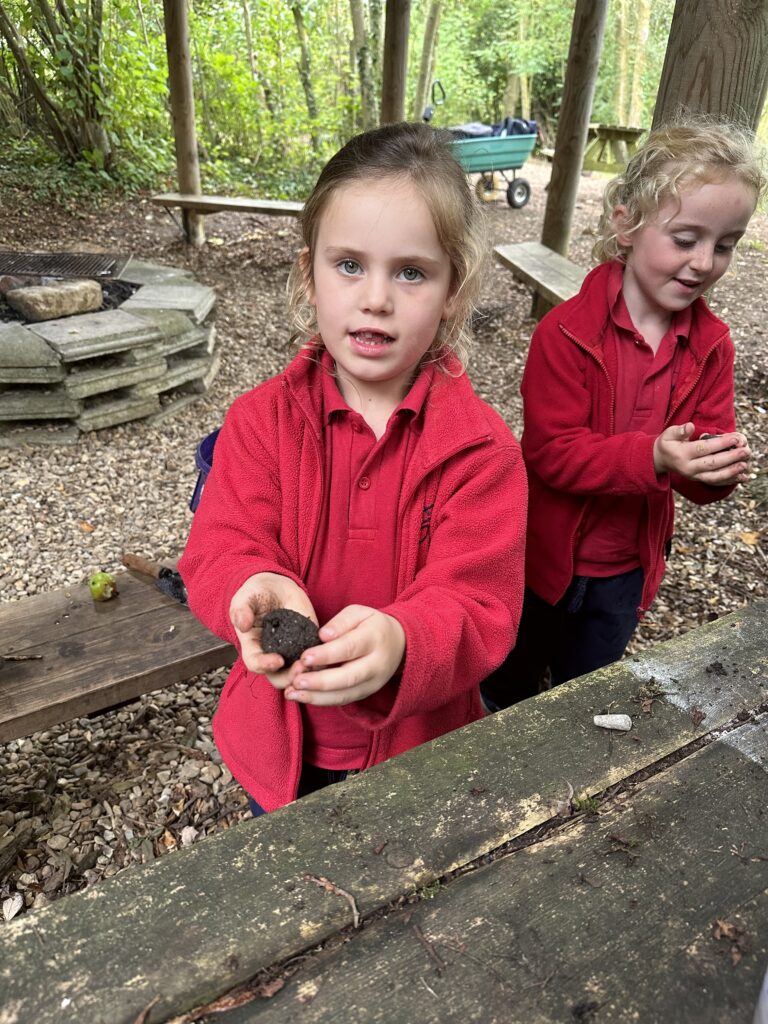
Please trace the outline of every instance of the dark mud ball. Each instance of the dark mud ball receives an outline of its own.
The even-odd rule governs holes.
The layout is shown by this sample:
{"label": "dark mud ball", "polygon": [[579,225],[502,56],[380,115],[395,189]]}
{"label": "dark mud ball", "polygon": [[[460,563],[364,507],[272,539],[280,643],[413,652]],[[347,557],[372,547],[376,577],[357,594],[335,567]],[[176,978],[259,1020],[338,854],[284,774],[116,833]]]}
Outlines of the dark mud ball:
{"label": "dark mud ball", "polygon": [[268,613],[262,617],[261,647],[265,653],[279,653],[284,659],[286,667],[298,660],[303,651],[320,643],[317,626],[310,619],[299,613],[289,609],[281,608]]}

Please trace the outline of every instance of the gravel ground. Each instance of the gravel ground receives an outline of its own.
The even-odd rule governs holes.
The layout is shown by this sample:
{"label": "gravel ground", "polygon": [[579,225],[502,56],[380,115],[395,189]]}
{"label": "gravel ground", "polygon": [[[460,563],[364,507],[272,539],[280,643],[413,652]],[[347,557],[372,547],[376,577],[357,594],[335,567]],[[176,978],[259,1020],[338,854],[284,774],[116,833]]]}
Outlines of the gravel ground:
{"label": "gravel ground", "polygon": [[[293,221],[224,213],[206,219],[209,244],[200,252],[186,251],[173,220],[143,200],[95,210],[37,209],[23,196],[17,204],[7,203],[0,228],[0,247],[128,252],[157,262],[188,266],[200,281],[215,286],[219,295],[217,323],[223,352],[222,370],[207,396],[160,425],[134,423],[84,436],[75,446],[0,451],[0,477],[5,500],[0,507],[0,598],[6,601],[81,582],[97,569],[118,570],[123,549],[161,560],[174,557],[182,548],[191,518],[187,505],[195,479],[194,450],[199,439],[220,423],[233,397],[283,368],[289,357],[283,313],[285,279],[299,242]],[[0,747],[0,922],[114,874],[132,863],[146,862],[234,824],[248,815],[245,798],[221,762],[212,742],[210,721],[225,673],[215,672],[152,694],[120,710],[81,719]],[[764,350],[767,217],[756,216],[731,273],[719,284],[712,305],[731,325],[737,349],[738,418],[755,451],[755,478],[726,502],[703,509],[681,504],[671,567],[653,609],[633,642],[634,649],[665,639],[767,595],[765,458],[768,361]],[[531,329],[529,294],[501,267],[489,264],[470,375],[478,391],[502,413],[516,433],[520,427],[519,382]],[[550,166],[531,160],[524,171],[534,187],[531,202],[524,210],[511,210],[502,199],[486,205],[493,243],[539,238]],[[584,176],[581,184],[570,255],[587,266],[604,178]]]}

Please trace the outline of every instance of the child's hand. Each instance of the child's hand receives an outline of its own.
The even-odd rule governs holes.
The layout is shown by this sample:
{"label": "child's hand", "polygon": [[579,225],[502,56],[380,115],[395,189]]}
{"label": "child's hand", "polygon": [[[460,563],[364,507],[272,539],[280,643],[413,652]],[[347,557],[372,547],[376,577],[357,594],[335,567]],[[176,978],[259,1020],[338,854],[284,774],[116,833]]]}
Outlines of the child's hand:
{"label": "child's hand", "polygon": [[302,665],[298,661],[285,670],[283,657],[275,653],[264,654],[260,641],[260,624],[261,616],[279,607],[290,608],[317,622],[317,617],[306,593],[292,580],[278,574],[265,572],[254,575],[247,579],[235,594],[230,605],[230,618],[238,637],[243,660],[247,668],[254,673],[265,675],[273,686],[280,689],[285,689],[293,677],[302,671]]}
{"label": "child's hand", "polygon": [[295,676],[285,693],[286,698],[319,706],[343,705],[363,699],[379,691],[393,676],[401,664],[406,646],[404,629],[395,618],[375,609],[360,605],[350,605],[343,609],[319,630],[319,635],[323,643],[304,652],[300,660],[303,671]]}
{"label": "child's hand", "polygon": [[695,430],[694,423],[689,423],[669,427],[658,437],[654,445],[654,465],[657,473],[674,472],[692,480],[711,486],[726,486],[746,482],[749,478],[749,462],[751,455],[745,436],[738,432],[731,432],[712,438],[700,438],[694,442],[689,440]]}

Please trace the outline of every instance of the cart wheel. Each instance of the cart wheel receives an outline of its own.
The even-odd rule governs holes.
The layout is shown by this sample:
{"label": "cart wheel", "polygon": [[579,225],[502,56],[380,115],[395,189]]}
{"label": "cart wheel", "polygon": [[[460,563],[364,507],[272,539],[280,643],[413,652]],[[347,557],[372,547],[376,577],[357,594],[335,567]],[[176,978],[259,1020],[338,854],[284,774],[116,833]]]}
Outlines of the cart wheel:
{"label": "cart wheel", "polygon": [[510,206],[514,208],[521,208],[527,204],[530,198],[531,191],[531,187],[527,180],[520,178],[515,178],[509,185],[507,189],[507,201]]}
{"label": "cart wheel", "polygon": [[482,173],[475,186],[475,191],[477,198],[484,202],[488,202],[494,199],[495,187],[494,178],[493,174]]}

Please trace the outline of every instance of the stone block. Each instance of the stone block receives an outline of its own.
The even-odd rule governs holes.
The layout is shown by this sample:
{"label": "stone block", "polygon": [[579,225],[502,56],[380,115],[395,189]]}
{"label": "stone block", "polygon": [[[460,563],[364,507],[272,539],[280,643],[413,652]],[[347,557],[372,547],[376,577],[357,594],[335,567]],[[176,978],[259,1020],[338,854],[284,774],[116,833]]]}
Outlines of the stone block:
{"label": "stone block", "polygon": [[80,413],[80,404],[67,395],[62,386],[49,389],[28,387],[30,388],[11,388],[0,392],[0,421],[73,418]]}
{"label": "stone block", "polygon": [[126,303],[119,309],[55,320],[35,325],[29,329],[46,341],[61,357],[65,362],[77,361],[112,352],[125,350],[160,340],[161,333],[157,327],[126,312]]}
{"label": "stone block", "polygon": [[[190,382],[207,378],[210,372],[212,361],[208,356],[195,359],[189,359],[182,356],[175,356],[168,360],[168,368],[162,377],[136,385],[134,389],[136,393],[147,394],[164,392],[181,386]],[[218,354],[216,360],[216,370],[218,370]]]}
{"label": "stone block", "polygon": [[122,272],[119,279],[134,284],[142,285],[173,281],[183,282],[192,279],[192,273],[186,269],[131,258]]}
{"label": "stone block", "polygon": [[64,383],[64,387],[70,396],[77,399],[126,388],[141,382],[160,378],[167,370],[166,361],[161,358],[132,365],[126,357],[117,356],[73,365]]}
{"label": "stone block", "polygon": [[122,305],[121,309],[129,312],[151,309],[178,310],[188,314],[198,323],[202,323],[215,304],[215,293],[213,288],[193,282],[186,283],[168,282],[168,283],[143,286],[128,300]]}
{"label": "stone block", "polygon": [[133,313],[138,319],[147,321],[157,327],[164,338],[174,337],[189,331],[195,325],[185,313],[179,310],[160,308],[143,308]]}
{"label": "stone block", "polygon": [[187,320],[188,329],[184,333],[165,338],[151,345],[133,350],[130,356],[137,363],[169,356],[182,351],[189,352],[201,356],[212,351],[215,332],[213,325],[205,327],[192,326],[191,321]]}
{"label": "stone block", "polygon": [[120,424],[156,413],[159,409],[159,403],[156,396],[129,394],[124,393],[119,397],[111,397],[103,396],[99,399],[91,400],[83,410],[75,422],[81,431],[86,432]]}
{"label": "stone block", "polygon": [[0,383],[52,383],[64,379],[65,373],[60,358],[46,342],[22,325],[13,323],[0,325]]}
{"label": "stone block", "polygon": [[60,424],[40,424],[29,422],[0,424],[0,448],[16,448],[26,444],[35,445],[74,445],[81,434],[72,423]]}
{"label": "stone block", "polygon": [[90,279],[72,279],[55,282],[55,284],[24,287],[10,290],[6,295],[7,304],[28,321],[39,322],[95,311],[101,308],[103,301],[102,289],[97,281]]}

